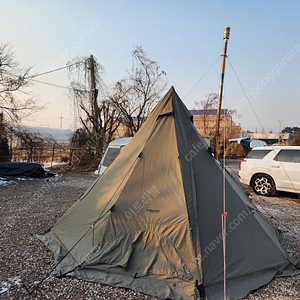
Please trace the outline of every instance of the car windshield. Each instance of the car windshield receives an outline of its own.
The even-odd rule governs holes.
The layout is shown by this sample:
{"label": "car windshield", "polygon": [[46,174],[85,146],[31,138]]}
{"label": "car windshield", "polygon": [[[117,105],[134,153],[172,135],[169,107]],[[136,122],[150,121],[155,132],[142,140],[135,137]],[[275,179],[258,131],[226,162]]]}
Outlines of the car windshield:
{"label": "car windshield", "polygon": [[111,166],[110,165],[115,159],[119,154],[120,152],[120,148],[109,148],[104,158],[103,165],[103,166],[107,167]]}
{"label": "car windshield", "polygon": [[250,151],[246,157],[246,158],[251,159],[262,159],[272,150],[268,149],[270,150],[265,149],[261,150],[256,150],[254,149]]}

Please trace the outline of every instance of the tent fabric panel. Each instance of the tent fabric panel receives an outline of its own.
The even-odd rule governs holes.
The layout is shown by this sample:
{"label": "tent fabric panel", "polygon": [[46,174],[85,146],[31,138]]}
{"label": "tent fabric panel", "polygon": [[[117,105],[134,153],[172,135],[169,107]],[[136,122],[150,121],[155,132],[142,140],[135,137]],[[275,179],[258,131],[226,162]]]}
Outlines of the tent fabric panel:
{"label": "tent fabric panel", "polygon": [[[257,288],[267,283],[275,276],[289,265],[289,261],[281,247],[275,230],[257,211],[255,206],[228,173],[225,172],[226,209],[227,215],[226,220],[227,224],[226,247],[226,258],[227,280],[233,282],[238,281],[239,276],[248,276],[248,283],[243,284],[245,295],[253,289],[253,285]],[[211,285],[223,282],[223,250],[222,246],[223,238],[222,234],[221,215],[223,212],[223,187],[221,183],[223,180],[223,169],[210,155],[205,149],[199,148],[197,154],[192,158],[193,166],[199,166],[195,171],[196,191],[197,195],[200,237],[200,242],[202,254],[202,262],[204,282],[204,287],[208,289]],[[193,128],[192,132],[193,140],[199,140],[197,131]],[[258,272],[264,272],[265,276],[261,276],[257,280],[256,275],[250,276]],[[240,295],[238,294],[235,299],[239,299]],[[227,291],[230,292],[230,286]],[[214,296],[213,299],[219,299]],[[209,228],[206,224],[210,224]],[[262,281],[264,277],[266,281]],[[233,295],[236,293],[232,291]]]}
{"label": "tent fabric panel", "polygon": [[175,121],[177,144],[181,165],[182,179],[184,187],[186,205],[188,212],[193,244],[193,249],[197,264],[197,279],[200,286],[203,282],[203,276],[201,262],[201,256],[200,233],[198,223],[198,205],[196,195],[196,189],[194,177],[194,168],[192,165],[192,160],[189,158],[192,154],[191,150],[198,144],[205,148],[206,144],[202,138],[194,143],[195,142],[192,138],[191,133],[191,128],[193,127],[191,114],[183,104],[176,93],[174,91],[173,102],[173,113]]}
{"label": "tent fabric panel", "polygon": [[[106,214],[116,202],[120,193],[125,185],[131,173],[139,159],[139,156],[143,149],[156,124],[157,119],[163,108],[170,112],[171,106],[167,103],[173,93],[169,92],[150,114],[140,130],[130,142],[130,147],[126,146],[120,154],[102,176],[99,177],[62,217],[57,222],[52,228],[53,234],[47,233],[45,234],[57,241],[56,237],[67,232],[68,237],[64,240],[65,245],[68,249],[72,247],[75,241],[78,241],[85,233],[101,216]],[[79,218],[82,222],[78,223]],[[77,228],[76,232],[73,228]]]}
{"label": "tent fabric panel", "polygon": [[172,116],[166,116],[157,120],[156,128],[149,138],[131,175],[119,196],[113,210],[115,214],[141,222],[154,223],[172,223],[177,224],[188,218],[185,202],[180,165],[178,158],[177,144],[175,134],[174,121]]}
{"label": "tent fabric panel", "polygon": [[[249,274],[241,275],[236,278],[227,280],[226,283],[226,300],[239,300],[245,297],[255,290],[263,286],[274,278],[274,272],[270,270],[271,272],[266,271],[262,270]],[[220,283],[212,284],[205,288],[206,294],[208,299],[219,300],[224,300],[224,291],[223,282],[218,282]]]}
{"label": "tent fabric panel", "polygon": [[[182,107],[180,102],[175,101],[174,108],[175,123],[177,130],[178,145],[183,171],[183,179],[185,183],[186,198],[192,232],[197,232],[197,225],[199,230],[200,246],[204,288],[208,288],[214,284],[223,284],[223,259],[221,215],[223,211],[223,171],[219,163],[215,161],[209,152],[208,148],[194,126],[188,125],[189,116],[187,111]],[[239,275],[254,274],[262,269],[266,274],[256,281],[255,275],[249,277],[250,283],[243,286],[245,295],[252,290],[254,285],[257,288],[267,283],[289,265],[289,261],[279,243],[275,229],[258,213],[256,208],[246,195],[226,171],[226,196],[228,217],[227,222],[232,228],[228,228],[227,245],[227,278],[234,282]],[[195,182],[195,190],[191,183]],[[193,241],[195,246],[197,235]],[[292,269],[290,274],[295,274]],[[214,295],[211,299],[217,299]],[[193,211],[196,207],[197,212]],[[239,299],[240,295],[235,298]]]}
{"label": "tent fabric panel", "polygon": [[126,288],[163,299],[189,300],[198,299],[195,295],[194,286],[189,283],[172,277],[164,276],[158,278],[157,276],[149,276],[141,278],[135,278],[121,270],[111,270],[110,266],[97,266],[97,268],[91,268],[85,267],[76,270],[69,275],[83,280],[105,284],[117,287]]}
{"label": "tent fabric panel", "polygon": [[[192,245],[189,227],[186,225],[188,217],[184,199],[184,194],[179,160],[173,158],[178,157],[173,116],[166,116],[158,119],[156,129],[149,138],[131,175],[111,210],[110,221],[110,226],[107,231],[98,233],[96,228],[94,236],[101,238],[106,236],[106,241],[100,240],[97,250],[93,250],[93,254],[98,252],[110,254],[113,249],[105,249],[104,245],[115,243],[120,246],[119,250],[124,254],[128,245],[121,246],[121,240],[134,240],[135,233],[152,233],[147,237],[154,240],[155,234],[167,244],[173,245],[173,250],[177,253],[167,255],[170,259],[177,256],[178,260],[187,265],[187,269],[195,269],[195,261],[193,258]],[[142,257],[136,251],[131,261],[142,261],[145,256],[150,258],[151,255],[144,254],[150,249],[154,252],[155,248],[163,249],[157,246],[153,247],[151,244],[144,249]],[[158,264],[168,268],[168,263],[172,263],[167,261],[161,262],[158,258]],[[107,263],[107,261],[102,261],[102,256],[93,263]],[[184,274],[183,270],[173,274],[174,277],[181,276],[180,274]],[[134,266],[139,269],[139,273],[143,274],[146,272],[139,266]],[[194,284],[193,275],[189,275],[189,280]],[[160,165],[160,171],[158,174],[156,166]],[[123,265],[119,260],[116,265]],[[158,275],[164,272],[157,272]],[[163,133],[168,131],[168,135]],[[124,260],[129,261],[129,257]],[[131,271],[136,273],[136,270]]]}
{"label": "tent fabric panel", "polygon": [[[161,225],[152,226],[154,230],[146,229],[141,226],[135,230],[127,228],[121,230],[117,226],[117,221],[112,217],[109,221],[108,229],[104,235],[100,236],[100,240],[96,246],[90,251],[82,265],[91,267],[101,265],[109,264],[113,270],[113,268],[121,267],[133,276],[143,277],[151,275],[161,276],[162,274],[187,281],[194,282],[192,265],[190,261],[184,259],[189,255],[183,251],[187,249],[178,249],[176,244],[174,244],[171,238],[159,233],[164,231],[165,226]],[[183,223],[182,226],[173,231],[173,235],[179,235],[180,239],[185,240],[185,236],[189,231]]]}

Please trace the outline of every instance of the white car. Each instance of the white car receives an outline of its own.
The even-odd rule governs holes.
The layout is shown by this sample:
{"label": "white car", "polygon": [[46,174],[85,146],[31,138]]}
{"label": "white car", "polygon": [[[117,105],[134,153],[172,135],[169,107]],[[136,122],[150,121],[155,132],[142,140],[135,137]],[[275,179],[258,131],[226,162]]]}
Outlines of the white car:
{"label": "white car", "polygon": [[239,167],[239,179],[241,183],[251,186],[256,193],[260,195],[274,195],[276,191],[283,191],[296,193],[300,193],[300,146],[267,146],[263,147],[259,147],[252,149],[246,157],[246,158],[241,161]]}
{"label": "white car", "polygon": [[132,139],[132,137],[125,137],[114,140],[110,143],[109,144],[103,157],[99,165],[97,170],[94,173],[98,175],[102,175],[105,171],[112,163],[120,153],[123,148],[124,147],[128,145],[128,144]]}

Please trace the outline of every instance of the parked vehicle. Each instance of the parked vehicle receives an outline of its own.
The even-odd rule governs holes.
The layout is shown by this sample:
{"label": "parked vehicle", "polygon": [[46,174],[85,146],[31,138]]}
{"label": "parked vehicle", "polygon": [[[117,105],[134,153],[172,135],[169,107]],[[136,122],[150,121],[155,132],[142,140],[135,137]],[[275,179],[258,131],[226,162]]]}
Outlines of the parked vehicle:
{"label": "parked vehicle", "polygon": [[259,147],[252,149],[246,157],[246,158],[241,161],[239,167],[239,179],[241,183],[251,186],[256,193],[260,195],[274,195],[278,191],[285,191],[289,192],[300,193],[300,146],[267,146],[263,147]]}
{"label": "parked vehicle", "polygon": [[230,139],[227,141],[232,142],[236,142],[241,145],[248,149],[251,149],[262,146],[266,146],[267,145],[265,141],[259,140],[251,139],[247,137],[243,138],[236,138]]}
{"label": "parked vehicle", "polygon": [[96,169],[95,174],[100,175],[107,169],[120,153],[122,148],[124,147],[131,141],[132,137],[125,137],[113,141],[109,144],[101,161],[99,165],[97,171]]}

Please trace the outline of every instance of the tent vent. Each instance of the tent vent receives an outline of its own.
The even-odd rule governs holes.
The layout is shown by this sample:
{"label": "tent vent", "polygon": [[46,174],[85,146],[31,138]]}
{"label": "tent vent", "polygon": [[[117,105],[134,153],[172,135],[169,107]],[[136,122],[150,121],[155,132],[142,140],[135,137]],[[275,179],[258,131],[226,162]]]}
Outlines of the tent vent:
{"label": "tent vent", "polygon": [[137,273],[135,273],[134,278],[135,280],[137,277]]}
{"label": "tent vent", "polygon": [[172,116],[173,114],[173,113],[171,110],[170,112],[162,113],[159,115],[158,116],[156,120],[160,119],[160,118],[168,116]]}

